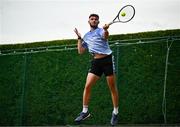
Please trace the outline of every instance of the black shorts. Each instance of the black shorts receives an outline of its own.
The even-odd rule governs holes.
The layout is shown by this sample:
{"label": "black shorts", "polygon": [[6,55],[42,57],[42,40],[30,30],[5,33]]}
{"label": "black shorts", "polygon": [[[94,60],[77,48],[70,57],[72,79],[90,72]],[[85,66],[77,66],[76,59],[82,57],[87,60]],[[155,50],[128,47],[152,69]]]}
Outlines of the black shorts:
{"label": "black shorts", "polygon": [[91,62],[91,69],[90,67],[89,72],[94,74],[100,77],[101,77],[101,76],[104,72],[105,76],[109,76],[114,74],[115,72],[114,57],[111,55],[109,55],[103,58],[95,59],[94,58]]}

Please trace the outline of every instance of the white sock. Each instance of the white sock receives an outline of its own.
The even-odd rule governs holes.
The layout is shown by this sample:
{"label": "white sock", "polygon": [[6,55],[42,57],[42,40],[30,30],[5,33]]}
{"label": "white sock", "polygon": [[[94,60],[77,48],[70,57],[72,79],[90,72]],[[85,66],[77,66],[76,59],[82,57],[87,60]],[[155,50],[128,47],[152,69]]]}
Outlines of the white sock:
{"label": "white sock", "polygon": [[88,105],[83,105],[83,110],[82,111],[83,113],[87,113],[88,109]]}
{"label": "white sock", "polygon": [[114,107],[113,113],[116,115],[118,114],[118,107]]}

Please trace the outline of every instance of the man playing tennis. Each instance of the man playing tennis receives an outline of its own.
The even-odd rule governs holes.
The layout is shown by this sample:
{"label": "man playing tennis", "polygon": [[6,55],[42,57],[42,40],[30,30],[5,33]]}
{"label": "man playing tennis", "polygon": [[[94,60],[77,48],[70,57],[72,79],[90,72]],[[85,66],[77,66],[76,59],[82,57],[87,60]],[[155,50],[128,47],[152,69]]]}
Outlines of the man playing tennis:
{"label": "man playing tennis", "polygon": [[110,48],[107,40],[109,35],[108,29],[110,25],[106,24],[101,28],[98,27],[99,21],[99,16],[96,14],[90,14],[88,22],[90,26],[90,31],[85,34],[83,38],[81,38],[81,35],[76,28],[75,28],[74,32],[77,34],[78,38],[78,42],[77,46],[79,55],[84,53],[87,48],[92,55],[93,55],[93,59],[91,62],[91,67],[87,76],[86,82],[83,95],[83,107],[82,111],[79,115],[74,121],[80,123],[83,119],[84,120],[90,116],[90,114],[88,110],[88,106],[92,87],[101,76],[103,73],[106,77],[108,86],[110,90],[114,109],[112,113],[111,121],[111,125],[116,125],[118,121],[117,117],[118,115],[118,92],[115,81],[115,70],[113,58],[112,54],[112,50]]}

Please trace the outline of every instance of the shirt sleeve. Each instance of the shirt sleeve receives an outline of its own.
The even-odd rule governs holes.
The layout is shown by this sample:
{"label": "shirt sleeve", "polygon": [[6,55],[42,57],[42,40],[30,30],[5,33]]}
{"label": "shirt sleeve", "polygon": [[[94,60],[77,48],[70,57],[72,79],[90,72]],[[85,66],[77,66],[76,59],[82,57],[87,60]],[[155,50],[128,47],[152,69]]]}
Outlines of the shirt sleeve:
{"label": "shirt sleeve", "polygon": [[88,48],[87,44],[83,39],[82,41],[82,47],[87,49]]}
{"label": "shirt sleeve", "polygon": [[99,35],[102,37],[100,38],[104,38],[104,29],[100,28],[99,31]]}

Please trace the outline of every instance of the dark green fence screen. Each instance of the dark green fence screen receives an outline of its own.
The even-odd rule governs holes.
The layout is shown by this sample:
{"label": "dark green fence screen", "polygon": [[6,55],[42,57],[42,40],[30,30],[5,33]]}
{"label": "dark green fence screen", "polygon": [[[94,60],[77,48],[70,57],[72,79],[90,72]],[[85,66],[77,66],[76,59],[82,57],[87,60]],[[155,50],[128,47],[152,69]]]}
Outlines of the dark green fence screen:
{"label": "dark green fence screen", "polygon": [[[91,59],[91,55],[87,53],[82,55],[77,54],[76,45],[63,45],[61,46],[55,46],[9,50],[1,50],[0,55],[0,125],[53,125],[75,125],[74,120],[77,115],[82,111],[82,96],[87,73]],[[113,55],[115,56],[116,67],[117,83],[119,94],[119,124],[176,124],[180,123],[180,55],[180,37],[176,36],[171,37],[164,37],[140,39],[122,40],[111,41],[109,42],[113,51]],[[109,125],[110,120],[113,107],[109,90],[104,75],[101,78],[93,88],[89,109],[92,117],[82,123],[84,124],[89,125]]]}

